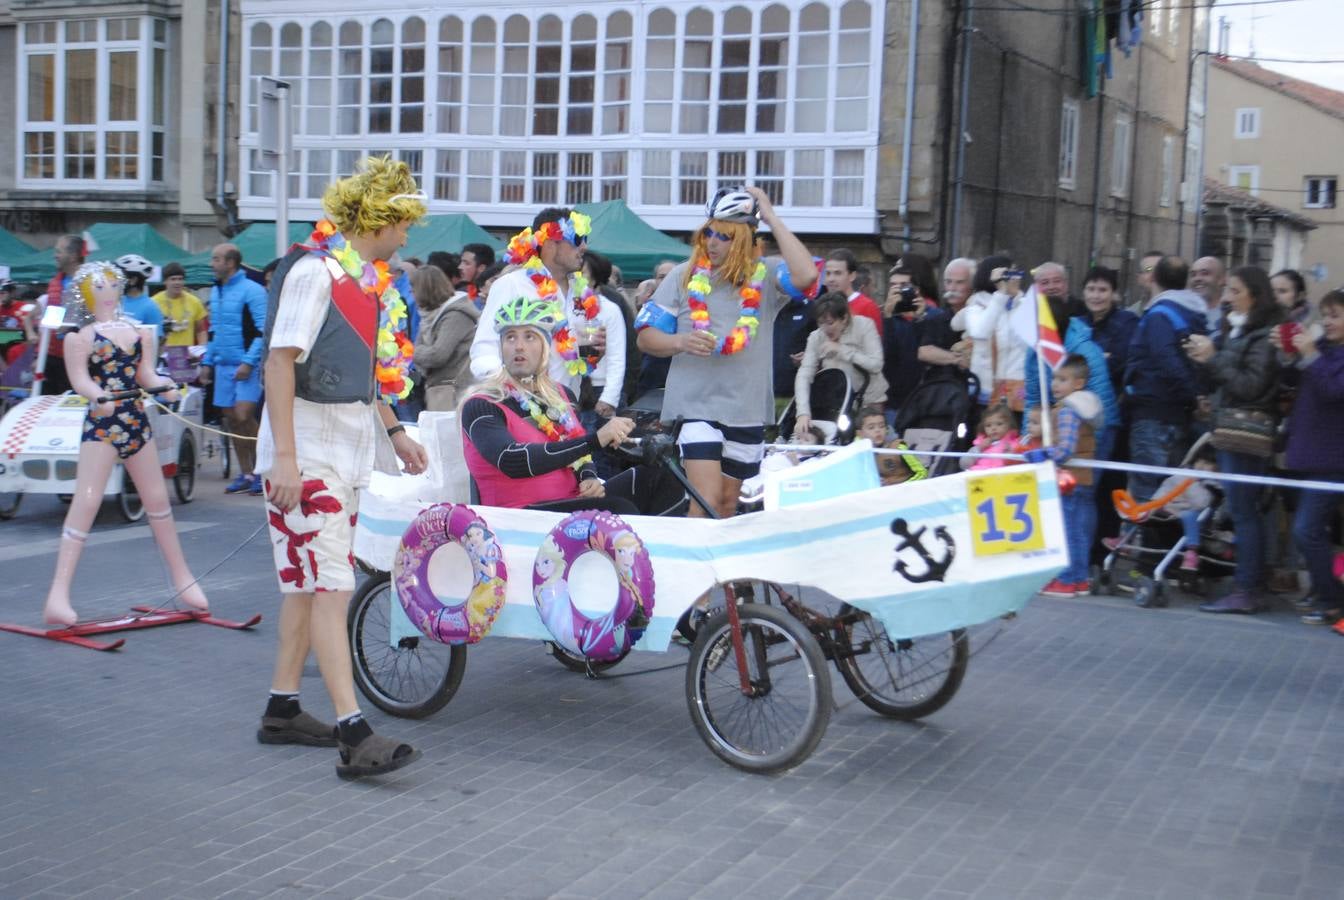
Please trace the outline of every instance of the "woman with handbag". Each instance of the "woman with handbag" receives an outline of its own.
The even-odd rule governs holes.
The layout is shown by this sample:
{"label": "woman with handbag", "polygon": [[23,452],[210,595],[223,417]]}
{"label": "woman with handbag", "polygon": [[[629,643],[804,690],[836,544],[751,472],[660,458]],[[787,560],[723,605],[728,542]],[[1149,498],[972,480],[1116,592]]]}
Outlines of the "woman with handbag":
{"label": "woman with handbag", "polygon": [[[1186,340],[1185,351],[1214,390],[1212,441],[1217,451],[1218,471],[1229,474],[1262,475],[1268,470],[1274,450],[1278,414],[1279,364],[1271,333],[1283,318],[1267,273],[1258,267],[1241,267],[1230,273],[1221,298],[1229,311],[1223,320],[1216,346],[1207,336],[1193,335]],[[1199,606],[1203,612],[1250,614],[1263,610],[1261,595],[1264,546],[1259,508],[1260,486],[1227,481],[1224,485],[1236,537],[1234,589],[1219,600]]]}
{"label": "woman with handbag", "polygon": [[422,376],[426,391],[426,409],[435,412],[453,411],[472,382],[470,370],[470,346],[476,332],[481,311],[465,292],[455,294],[447,276],[438,267],[432,265],[419,268],[411,277],[413,290],[422,318],[415,342],[414,361]]}

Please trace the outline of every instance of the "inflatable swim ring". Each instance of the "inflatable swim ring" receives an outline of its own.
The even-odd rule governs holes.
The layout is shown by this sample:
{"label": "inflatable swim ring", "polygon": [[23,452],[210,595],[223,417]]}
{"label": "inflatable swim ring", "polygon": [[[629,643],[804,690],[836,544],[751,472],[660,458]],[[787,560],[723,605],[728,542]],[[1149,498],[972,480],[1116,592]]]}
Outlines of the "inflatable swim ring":
{"label": "inflatable swim ring", "polygon": [[[491,529],[473,509],[464,504],[440,503],[423,510],[406,529],[394,558],[392,578],[399,601],[413,624],[426,636],[446,644],[469,644],[478,642],[488,633],[506,598],[507,573],[501,550]],[[457,603],[446,603],[430,589],[428,574],[429,562],[436,550],[451,542],[461,544],[472,565],[472,587],[467,597]]]}
{"label": "inflatable swim ring", "polygon": [[[649,554],[636,534],[619,516],[608,512],[590,510],[572,513],[552,529],[538,550],[533,573],[534,599],[542,620],[559,646],[572,654],[595,660],[618,659],[639,640],[648,624],[654,605],[654,578]],[[619,584],[617,600],[612,610],[595,618],[589,618],[577,608],[570,597],[568,578],[574,561],[589,551],[600,553],[613,563]]]}

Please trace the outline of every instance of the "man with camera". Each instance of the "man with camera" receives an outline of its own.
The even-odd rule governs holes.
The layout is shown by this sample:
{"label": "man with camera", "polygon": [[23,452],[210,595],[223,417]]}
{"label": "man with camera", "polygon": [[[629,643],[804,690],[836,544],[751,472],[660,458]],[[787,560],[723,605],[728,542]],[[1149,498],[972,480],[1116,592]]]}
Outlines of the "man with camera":
{"label": "man with camera", "polygon": [[883,339],[884,362],[883,373],[888,385],[887,402],[888,417],[893,417],[923,377],[927,367],[949,365],[965,367],[968,360],[953,353],[950,349],[956,340],[948,312],[929,303],[933,298],[923,296],[913,277],[912,268],[901,261],[889,273],[887,304],[889,316],[884,322]]}

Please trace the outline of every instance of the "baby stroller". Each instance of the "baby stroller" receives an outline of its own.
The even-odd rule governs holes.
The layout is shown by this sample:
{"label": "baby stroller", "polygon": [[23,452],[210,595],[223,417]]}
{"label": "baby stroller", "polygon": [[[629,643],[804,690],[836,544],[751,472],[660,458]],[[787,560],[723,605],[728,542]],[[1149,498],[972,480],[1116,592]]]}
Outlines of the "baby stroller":
{"label": "baby stroller", "polygon": [[969,449],[974,438],[972,423],[976,398],[979,392],[979,381],[973,374],[946,371],[946,367],[931,377],[927,375],[907,398],[896,417],[895,431],[914,452],[922,465],[928,470],[928,478],[960,471],[958,458],[922,455],[917,451],[964,451]]}
{"label": "baby stroller", "polygon": [[[811,422],[823,433],[826,444],[847,444],[852,440],[857,424],[858,417],[870,376],[865,372],[856,388],[852,385],[847,374],[839,369],[823,369],[816,373],[810,388]],[[786,440],[792,435],[797,413],[795,397],[784,408],[776,422],[780,440]]]}
{"label": "baby stroller", "polygon": [[[1117,511],[1123,523],[1120,534],[1100,566],[1094,566],[1091,581],[1094,593],[1104,593],[1108,587],[1132,593],[1134,603],[1143,608],[1166,607],[1168,600],[1166,595],[1171,567],[1180,561],[1188,547],[1180,519],[1160,508],[1197,479],[1191,478],[1176,491],[1155,497],[1147,503],[1138,504],[1124,491],[1114,491]],[[1235,569],[1233,532],[1222,522],[1223,493],[1214,483],[1209,490],[1213,501],[1199,513],[1200,538],[1198,548],[1199,567],[1196,571],[1176,568],[1176,580],[1182,590],[1202,596],[1206,593],[1209,579],[1231,575]],[[1180,463],[1181,467],[1189,467],[1210,438],[1207,434],[1196,441]]]}

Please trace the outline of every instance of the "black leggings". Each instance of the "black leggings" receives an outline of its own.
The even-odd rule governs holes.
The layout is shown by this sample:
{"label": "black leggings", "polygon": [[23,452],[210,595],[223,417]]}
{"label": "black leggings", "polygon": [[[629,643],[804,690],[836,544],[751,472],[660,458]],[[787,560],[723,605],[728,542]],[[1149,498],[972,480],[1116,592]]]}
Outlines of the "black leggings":
{"label": "black leggings", "polygon": [[605,496],[601,498],[577,498],[530,504],[528,509],[567,513],[582,510],[603,510],[622,515],[644,515],[657,516],[681,514],[686,504],[686,494],[681,484],[661,467],[641,465],[623,471],[605,482]]}

